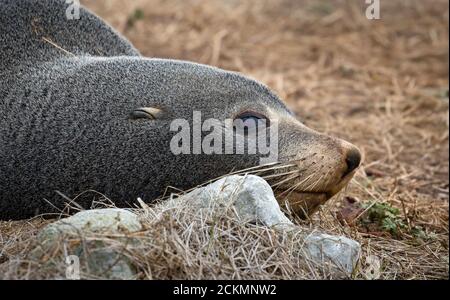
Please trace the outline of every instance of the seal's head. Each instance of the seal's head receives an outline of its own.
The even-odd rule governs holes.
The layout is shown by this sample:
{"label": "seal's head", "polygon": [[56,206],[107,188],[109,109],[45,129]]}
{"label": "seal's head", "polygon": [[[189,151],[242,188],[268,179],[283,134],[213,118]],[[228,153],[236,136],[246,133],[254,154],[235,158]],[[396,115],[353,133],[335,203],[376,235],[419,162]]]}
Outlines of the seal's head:
{"label": "seal's head", "polygon": [[[152,112],[153,107],[141,108],[136,111],[138,117],[147,118],[149,122],[169,122],[173,124],[174,120],[188,120],[194,132],[196,121],[205,130],[198,139],[176,140],[176,143],[190,142],[185,153],[182,149],[177,151],[177,166],[183,170],[183,176],[174,180],[178,186],[189,187],[230,172],[257,174],[267,179],[274,189],[280,203],[287,204],[292,211],[300,216],[309,215],[344,187],[352,178],[361,161],[361,154],[357,147],[343,140],[319,133],[305,126],[298,119],[270,89],[254,80],[232,72],[228,72],[212,67],[185,62],[160,60],[146,61],[154,65],[151,69],[159,73],[157,77],[162,83],[161,87],[170,86],[165,95],[165,101],[157,104],[157,110]],[[210,139],[214,130],[207,120],[234,120],[232,152],[227,153],[224,139]],[[248,131],[259,124],[265,125],[266,140],[268,144],[275,143],[275,147],[270,147],[271,153],[263,153],[257,148],[255,153],[250,153],[249,146],[252,137]],[[218,149],[215,144],[212,151],[207,151],[205,143],[224,143]],[[235,121],[244,121],[245,130],[240,132],[235,129],[240,125]],[[221,126],[220,137],[226,136],[227,129],[223,122]],[[258,140],[259,128],[254,128],[254,140]],[[201,114],[201,119],[195,120],[195,113]],[[198,154],[192,152],[198,143]],[[172,149],[173,153],[174,132],[172,133]],[[246,149],[239,155],[237,149]],[[140,114],[146,109],[150,114]],[[196,136],[190,130],[188,136]],[[272,161],[263,159],[272,156]],[[238,139],[240,134],[245,139]]]}

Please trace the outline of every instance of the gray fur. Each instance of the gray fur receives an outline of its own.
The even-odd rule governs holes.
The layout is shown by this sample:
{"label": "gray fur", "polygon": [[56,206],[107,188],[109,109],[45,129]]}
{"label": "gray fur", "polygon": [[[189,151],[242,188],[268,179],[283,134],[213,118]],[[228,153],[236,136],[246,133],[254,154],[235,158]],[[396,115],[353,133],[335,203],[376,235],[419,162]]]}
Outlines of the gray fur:
{"label": "gray fur", "polygon": [[[201,111],[205,119],[213,117],[219,119],[229,118],[240,111],[248,109],[265,112],[268,108],[289,116],[290,112],[265,86],[237,74],[211,67],[187,62],[145,58],[127,41],[94,15],[82,8],[80,20],[67,20],[65,16],[67,5],[64,0],[0,0],[0,110],[2,114],[0,121],[0,219],[16,219],[56,211],[53,207],[62,208],[67,201],[54,191],[59,191],[72,198],[86,190],[95,190],[106,195],[119,206],[132,205],[137,197],[150,201],[163,194],[167,185],[182,189],[189,188],[233,170],[255,165],[258,161],[257,156],[213,155],[185,155],[175,156],[169,151],[170,134],[168,126],[173,118],[191,119],[193,110]],[[163,110],[163,118],[156,120],[130,120],[129,113],[139,107],[157,107]],[[93,199],[93,194],[86,194],[76,202],[88,207]]]}

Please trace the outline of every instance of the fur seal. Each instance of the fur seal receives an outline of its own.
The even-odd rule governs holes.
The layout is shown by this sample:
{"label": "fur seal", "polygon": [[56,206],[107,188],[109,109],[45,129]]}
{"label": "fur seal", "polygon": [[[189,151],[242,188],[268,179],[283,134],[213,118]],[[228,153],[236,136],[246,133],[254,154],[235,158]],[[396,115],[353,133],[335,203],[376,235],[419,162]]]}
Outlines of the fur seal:
{"label": "fur seal", "polygon": [[[361,155],[356,147],[344,141],[321,134],[303,125],[273,92],[265,86],[239,74],[196,63],[143,57],[129,42],[87,9],[81,7],[79,20],[68,20],[66,16],[67,5],[64,0],[0,0],[0,124],[0,219],[22,219],[40,214],[56,212],[67,204],[62,194],[72,198],[87,190],[94,190],[106,195],[119,206],[132,206],[137,197],[150,201],[161,196],[168,186],[187,189],[222,175],[238,170],[247,169],[259,174],[269,175],[282,203],[286,200],[296,213],[310,214],[348,183],[360,163]],[[176,155],[170,151],[171,134],[170,125],[173,119],[193,120],[193,111],[201,111],[204,118],[227,119],[278,119],[279,161],[268,168],[257,168],[260,157],[259,153],[246,155],[194,154]],[[93,199],[93,194],[85,193],[76,198],[80,206],[89,207]]]}

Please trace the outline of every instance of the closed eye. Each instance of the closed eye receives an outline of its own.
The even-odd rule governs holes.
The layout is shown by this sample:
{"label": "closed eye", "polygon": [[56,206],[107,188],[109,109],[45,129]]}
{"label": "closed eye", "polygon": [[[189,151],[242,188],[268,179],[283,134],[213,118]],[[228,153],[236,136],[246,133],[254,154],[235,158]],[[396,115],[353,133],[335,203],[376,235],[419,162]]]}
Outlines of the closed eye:
{"label": "closed eye", "polygon": [[239,119],[245,122],[245,121],[250,120],[256,121],[260,120],[264,120],[267,122],[270,120],[265,116],[263,114],[251,111],[246,111],[239,114],[235,117],[235,121],[237,119]]}
{"label": "closed eye", "polygon": [[[244,126],[245,131],[247,134],[248,129],[252,129],[256,127],[257,128],[262,125],[266,127],[266,128],[270,126],[270,120],[265,116],[263,114],[251,111],[246,111],[237,115],[234,120],[235,127]],[[240,122],[235,122],[237,121],[242,121]]]}
{"label": "closed eye", "polygon": [[143,107],[133,110],[130,114],[130,118],[133,120],[142,119],[146,119],[155,120],[161,116],[162,112],[162,110],[157,108],[149,107]]}

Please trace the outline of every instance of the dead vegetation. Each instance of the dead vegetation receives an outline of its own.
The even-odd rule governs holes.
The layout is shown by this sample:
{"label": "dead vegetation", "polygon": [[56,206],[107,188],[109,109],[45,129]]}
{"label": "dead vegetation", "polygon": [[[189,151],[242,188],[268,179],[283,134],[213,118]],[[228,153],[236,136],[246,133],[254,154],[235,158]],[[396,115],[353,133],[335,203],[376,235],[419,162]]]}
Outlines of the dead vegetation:
{"label": "dead vegetation", "polygon": [[[366,20],[364,1],[347,1],[189,0],[88,1],[83,2],[128,37],[145,56],[191,60],[241,72],[263,81],[278,93],[308,126],[348,140],[360,147],[364,154],[364,163],[349,187],[309,220],[300,222],[304,226],[354,238],[362,244],[364,252],[360,268],[353,278],[373,278],[373,258],[380,260],[381,279],[448,279],[449,122],[448,116],[448,2],[443,0],[423,1],[382,1],[380,20]],[[289,242],[276,240],[270,230],[254,226],[240,227],[226,219],[217,227],[192,221],[192,216],[180,214],[167,216],[149,226],[143,234],[149,242],[147,248],[129,252],[142,271],[141,278],[322,278],[328,275],[305,268],[293,268],[300,265],[299,257],[290,256]],[[10,268],[13,260],[22,258],[32,243],[31,237],[46,221],[0,222],[0,262],[7,262]],[[367,224],[367,213],[372,213],[394,223],[389,231],[381,225]],[[8,273],[10,278],[33,278],[29,267]],[[206,252],[202,240],[213,227],[217,229],[214,241]],[[347,213],[356,207],[357,214]]]}
{"label": "dead vegetation", "polygon": [[[131,262],[138,271],[136,279],[303,279],[344,278],[349,277],[338,271],[339,267],[327,263],[321,264],[306,258],[303,248],[305,234],[312,233],[302,231],[284,232],[276,231],[267,227],[241,221],[232,206],[219,206],[200,209],[184,204],[174,204],[149,207],[145,204],[137,211],[144,229],[136,233],[118,234],[80,232],[78,236],[62,239],[50,247],[44,246],[37,241],[27,237],[14,243],[20,253],[6,263],[0,266],[0,272],[3,278],[44,279],[66,278],[65,257],[78,253],[80,248],[89,256],[104,248],[117,254],[117,260],[123,257]],[[90,268],[89,260],[83,253],[80,257],[81,267],[81,278],[90,279],[105,279],[107,275],[94,275]],[[30,228],[29,233],[36,231]],[[99,241],[102,245],[99,249]]]}

